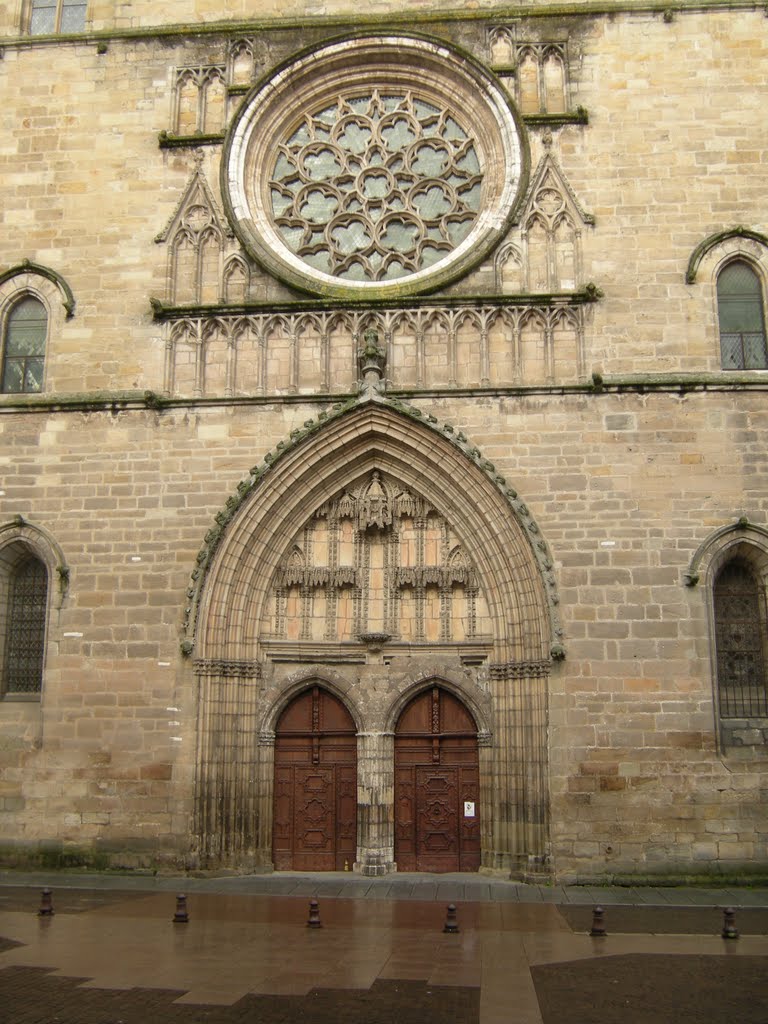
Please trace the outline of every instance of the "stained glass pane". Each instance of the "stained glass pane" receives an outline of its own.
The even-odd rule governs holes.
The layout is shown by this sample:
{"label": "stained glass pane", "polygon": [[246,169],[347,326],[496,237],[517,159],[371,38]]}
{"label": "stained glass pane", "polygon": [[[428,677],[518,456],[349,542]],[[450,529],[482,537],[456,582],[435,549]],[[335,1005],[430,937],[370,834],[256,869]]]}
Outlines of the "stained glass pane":
{"label": "stained glass pane", "polygon": [[47,573],[44,565],[36,558],[28,557],[12,572],[9,583],[8,622],[6,632],[4,678],[6,693],[32,693],[41,691],[44,655],[45,625],[47,598]]}
{"label": "stained glass pane", "polygon": [[47,327],[47,316],[44,306],[36,299],[29,297],[17,303],[9,315],[6,325],[3,356],[2,391],[8,393],[39,392],[43,385],[44,358]]}
{"label": "stained glass pane", "polygon": [[728,264],[718,277],[717,287],[719,322],[721,341],[722,365],[724,369],[760,369],[768,367],[763,306],[760,282],[756,273],[746,262],[739,260]]}
{"label": "stained glass pane", "polygon": [[16,305],[8,318],[6,348],[6,355],[43,355],[45,350],[45,343],[47,320],[45,309],[37,299],[27,298]]}
{"label": "stained glass pane", "polygon": [[714,588],[715,622],[720,710],[721,718],[760,716],[768,715],[768,696],[765,673],[765,624],[761,615],[761,598],[759,585],[749,566],[738,559],[726,564],[718,576]]}
{"label": "stained glass pane", "polygon": [[29,26],[29,32],[34,35],[39,34],[47,34],[55,32],[56,28],[56,5],[55,0],[33,0]]}
{"label": "stained glass pane", "polygon": [[42,391],[44,362],[39,358],[32,358],[25,360],[24,392],[29,393],[36,393]]}
{"label": "stained glass pane", "polygon": [[82,32],[85,26],[86,14],[86,4],[78,2],[68,2],[68,0],[64,0],[61,16],[60,30],[62,33],[69,32]]}
{"label": "stained glass pane", "polygon": [[24,368],[23,364],[23,360],[6,360],[3,375],[2,392],[8,394],[19,393],[23,391]]}

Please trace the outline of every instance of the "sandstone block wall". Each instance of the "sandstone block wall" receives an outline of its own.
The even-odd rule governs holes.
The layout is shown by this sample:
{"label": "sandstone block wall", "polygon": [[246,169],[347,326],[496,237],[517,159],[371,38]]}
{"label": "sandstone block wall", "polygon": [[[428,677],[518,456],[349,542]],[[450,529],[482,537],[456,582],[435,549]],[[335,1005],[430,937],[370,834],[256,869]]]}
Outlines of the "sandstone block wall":
{"label": "sandstone block wall", "polygon": [[[585,107],[589,123],[529,123],[532,173],[549,154],[563,175],[562,193],[589,217],[579,225],[581,287],[593,281],[603,297],[579,306],[579,323],[570,330],[523,329],[524,373],[514,371],[513,334],[491,327],[486,380],[477,355],[483,324],[469,319],[459,328],[453,356],[444,335],[428,334],[421,350],[413,326],[393,331],[391,389],[408,394],[415,407],[464,433],[528,505],[553,557],[566,657],[551,666],[548,701],[550,866],[560,879],[655,873],[730,873],[766,867],[768,762],[760,747],[721,750],[714,703],[707,585],[686,586],[685,574],[698,548],[716,531],[742,518],[768,527],[766,373],[721,373],[714,282],[719,252],[704,258],[694,283],[684,281],[689,258],[703,239],[739,225],[766,234],[764,154],[768,148],[768,22],[762,9],[661,11],[516,19],[518,37],[567,40],[570,108]],[[19,4],[0,2],[3,202],[0,273],[29,259],[62,275],[77,302],[70,318],[52,292],[44,393],[31,399],[0,395],[0,527],[19,515],[57,541],[70,571],[66,588],[53,579],[42,701],[0,699],[0,827],[7,857],[50,846],[129,865],[192,862],[195,779],[198,756],[197,678],[180,648],[188,587],[205,534],[249,470],[294,430],[355,390],[358,373],[352,327],[339,320],[330,336],[329,376],[313,369],[321,357],[320,334],[305,333],[298,353],[278,330],[262,377],[244,360],[240,378],[228,377],[214,345],[205,388],[180,360],[168,375],[172,321],[153,318],[151,295],[170,305],[168,240],[155,241],[172,221],[195,175],[202,172],[219,217],[221,142],[161,148],[159,133],[174,132],[177,68],[227,64],[229,32],[130,35],[127,30],[188,21],[214,25],[220,4],[92,4],[89,26],[111,34],[104,53],[88,35],[58,44],[19,38]],[[351,11],[345,4],[254,9],[251,3],[228,8],[233,19],[270,19],[270,26],[234,35],[257,39],[254,74],[261,74],[301,45],[361,26],[320,20]],[[489,61],[489,31],[503,16],[491,7],[476,15],[417,24]],[[493,257],[449,290],[452,299],[503,293]],[[246,300],[274,304],[298,297],[253,266]],[[304,34],[279,18],[312,17]],[[427,14],[434,5],[414,2],[406,11]],[[520,225],[512,225],[509,243],[520,243]],[[242,92],[229,96],[229,120]],[[143,392],[166,397],[156,408]]]}

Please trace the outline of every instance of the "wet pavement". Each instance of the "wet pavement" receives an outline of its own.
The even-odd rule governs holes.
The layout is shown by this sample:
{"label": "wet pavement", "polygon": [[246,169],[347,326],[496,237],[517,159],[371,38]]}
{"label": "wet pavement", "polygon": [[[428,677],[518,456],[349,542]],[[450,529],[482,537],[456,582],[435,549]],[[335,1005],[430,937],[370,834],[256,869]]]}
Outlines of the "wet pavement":
{"label": "wet pavement", "polygon": [[[346,873],[316,875],[288,874],[207,878],[0,872],[0,1024],[209,1024],[318,1022],[425,1024],[586,1024],[593,1020],[700,1022],[722,1020],[723,1005],[731,1007],[727,1017],[743,1024],[768,1023],[768,889],[626,888],[531,886],[475,875],[399,875],[370,879]],[[740,939],[726,941],[721,935],[724,906],[735,907]],[[605,908],[606,937],[591,938],[592,909],[598,903]],[[186,893],[189,923],[173,923],[177,893]],[[54,916],[39,916],[41,888],[51,886]],[[447,903],[456,904],[459,934],[444,933]],[[322,928],[308,928],[309,898],[317,898]],[[653,1004],[663,996],[663,1011]]]}

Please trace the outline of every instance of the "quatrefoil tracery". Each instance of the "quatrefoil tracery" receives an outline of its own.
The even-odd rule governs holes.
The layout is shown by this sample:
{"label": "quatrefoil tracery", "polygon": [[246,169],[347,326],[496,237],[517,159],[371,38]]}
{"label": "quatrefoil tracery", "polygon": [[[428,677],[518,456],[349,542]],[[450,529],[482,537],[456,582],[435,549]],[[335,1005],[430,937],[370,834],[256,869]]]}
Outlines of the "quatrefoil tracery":
{"label": "quatrefoil tracery", "polygon": [[272,211],[275,225],[288,248],[313,268],[332,276],[355,281],[389,281],[426,269],[454,250],[469,233],[480,209],[482,174],[474,143],[449,110],[441,109],[409,91],[399,95],[382,95],[375,89],[370,94],[347,97],[306,116],[301,125],[279,147],[270,183]]}

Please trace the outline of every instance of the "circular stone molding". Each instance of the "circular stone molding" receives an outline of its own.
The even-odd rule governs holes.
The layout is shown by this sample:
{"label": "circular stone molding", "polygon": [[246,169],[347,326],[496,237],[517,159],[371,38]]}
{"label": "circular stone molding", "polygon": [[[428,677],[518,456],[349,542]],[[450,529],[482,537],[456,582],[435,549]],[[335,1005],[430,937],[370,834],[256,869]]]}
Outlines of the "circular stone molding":
{"label": "circular stone molding", "polygon": [[222,189],[229,216],[242,243],[262,266],[289,285],[323,296],[361,299],[386,298],[436,289],[468,272],[503,238],[527,183],[528,157],[523,126],[501,84],[473,59],[442,43],[410,35],[345,38],[302,53],[257,85],[247,97],[228,134],[222,165]]}

